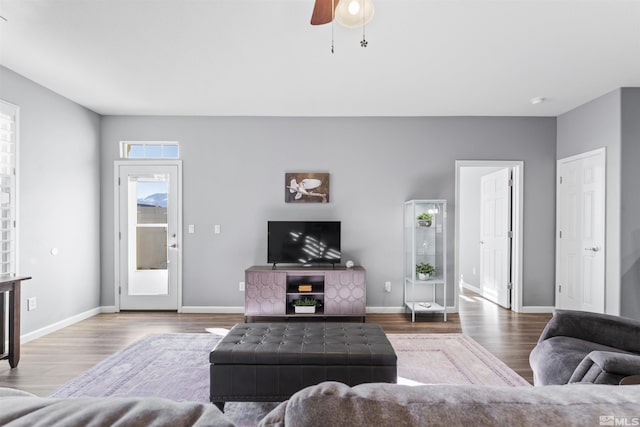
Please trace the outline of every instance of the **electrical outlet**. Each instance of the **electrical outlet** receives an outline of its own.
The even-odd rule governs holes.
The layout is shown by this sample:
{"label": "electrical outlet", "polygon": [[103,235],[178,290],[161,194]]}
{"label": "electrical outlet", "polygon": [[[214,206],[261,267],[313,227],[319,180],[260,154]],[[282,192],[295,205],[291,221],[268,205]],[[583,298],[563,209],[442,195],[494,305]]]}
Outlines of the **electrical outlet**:
{"label": "electrical outlet", "polygon": [[27,299],[27,310],[30,311],[35,310],[37,307],[37,302],[36,297],[31,297]]}
{"label": "electrical outlet", "polygon": [[239,282],[239,290],[240,292],[244,292],[245,290],[245,282]]}
{"label": "electrical outlet", "polygon": [[385,292],[390,293],[391,291],[391,283],[390,281],[386,281],[385,284]]}

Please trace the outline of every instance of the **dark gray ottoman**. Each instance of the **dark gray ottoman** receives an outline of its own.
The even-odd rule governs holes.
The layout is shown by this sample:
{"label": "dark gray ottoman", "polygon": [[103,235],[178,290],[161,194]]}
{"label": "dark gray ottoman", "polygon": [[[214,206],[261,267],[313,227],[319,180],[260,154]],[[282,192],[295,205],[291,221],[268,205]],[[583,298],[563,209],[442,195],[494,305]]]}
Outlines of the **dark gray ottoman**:
{"label": "dark gray ottoman", "polygon": [[362,323],[245,323],[235,325],[210,353],[210,400],[223,410],[225,401],[263,401],[274,402],[286,400],[294,393],[306,387],[325,381],[337,381],[352,386],[363,383],[378,382],[396,383],[397,377],[397,357],[393,348],[379,325]]}

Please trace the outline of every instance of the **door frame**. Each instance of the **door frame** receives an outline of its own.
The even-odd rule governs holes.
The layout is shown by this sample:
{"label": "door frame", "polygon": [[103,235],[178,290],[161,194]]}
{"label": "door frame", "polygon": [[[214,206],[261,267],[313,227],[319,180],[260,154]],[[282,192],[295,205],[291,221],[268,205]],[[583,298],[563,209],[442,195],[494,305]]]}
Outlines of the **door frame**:
{"label": "door frame", "polygon": [[[559,285],[560,277],[560,264],[559,235],[558,230],[560,226],[559,214],[560,214],[558,197],[560,193],[559,188],[560,184],[559,179],[560,169],[561,165],[575,161],[582,160],[590,157],[599,156],[603,156],[603,176],[604,184],[602,188],[603,192],[602,198],[603,198],[602,224],[603,232],[602,250],[604,254],[602,262],[604,271],[603,278],[603,292],[602,311],[597,313],[607,313],[607,256],[608,252],[607,243],[607,199],[608,201],[607,174],[608,170],[607,163],[607,152],[606,147],[601,147],[596,149],[565,157],[556,161],[556,201],[555,224],[556,231],[555,242],[555,272],[554,276],[555,298],[555,302],[554,306],[557,310],[560,299]],[[578,310],[585,310],[584,303]]]}
{"label": "door frame", "polygon": [[120,230],[120,192],[118,183],[120,166],[176,166],[178,178],[177,187],[177,201],[178,205],[176,222],[177,220],[177,273],[177,312],[182,313],[182,232],[183,228],[182,223],[182,160],[116,160],[114,163],[114,233],[113,237],[114,247],[114,290],[115,312],[120,312],[120,293],[121,279],[120,270],[121,266],[120,259],[120,244],[119,240]]}
{"label": "door frame", "polygon": [[[464,167],[494,167],[509,168],[513,171],[512,176],[513,181],[512,192],[512,226],[511,257],[512,285],[511,310],[517,312],[523,312],[522,296],[523,292],[523,235],[524,165],[524,161],[482,160],[455,160],[455,202],[454,249],[454,280],[456,285],[460,274],[460,243],[459,239],[460,221],[459,209],[460,203],[460,169]],[[454,311],[458,311],[459,286],[455,285]]]}

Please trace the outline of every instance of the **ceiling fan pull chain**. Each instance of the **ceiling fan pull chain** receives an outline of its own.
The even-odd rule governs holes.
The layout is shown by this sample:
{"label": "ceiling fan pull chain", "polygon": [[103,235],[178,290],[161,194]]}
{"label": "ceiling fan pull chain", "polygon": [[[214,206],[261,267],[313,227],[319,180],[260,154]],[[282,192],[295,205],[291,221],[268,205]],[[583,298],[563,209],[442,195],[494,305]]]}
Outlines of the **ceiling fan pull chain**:
{"label": "ceiling fan pull chain", "polygon": [[333,55],[334,51],[334,36],[335,16],[335,0],[332,0],[332,11],[331,30],[331,39],[332,37],[331,44],[331,52]]}
{"label": "ceiling fan pull chain", "polygon": [[362,12],[363,20],[363,27],[362,25],[363,31],[363,38],[361,42],[360,43],[361,47],[362,47],[366,48],[368,44],[365,37],[365,17],[366,13],[365,12],[366,2],[364,2],[362,3],[363,7],[363,14]]}

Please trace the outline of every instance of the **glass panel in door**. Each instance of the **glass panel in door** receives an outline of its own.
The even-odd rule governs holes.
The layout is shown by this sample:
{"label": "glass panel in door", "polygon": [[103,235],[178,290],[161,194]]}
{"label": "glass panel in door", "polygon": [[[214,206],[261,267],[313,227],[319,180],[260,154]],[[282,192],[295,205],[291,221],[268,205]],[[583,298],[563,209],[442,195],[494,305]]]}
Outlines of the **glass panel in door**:
{"label": "glass panel in door", "polygon": [[129,277],[127,291],[129,295],[166,295],[169,289],[168,282],[168,220],[167,213],[170,175],[157,173],[146,175],[128,175],[128,182],[130,198],[129,209],[129,267]]}

